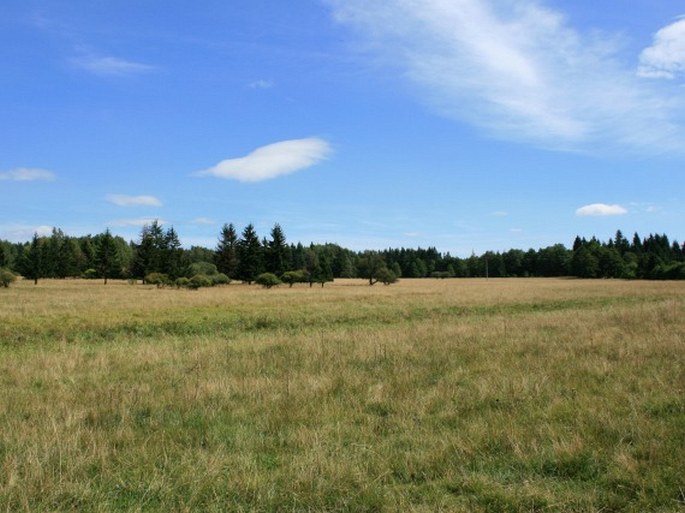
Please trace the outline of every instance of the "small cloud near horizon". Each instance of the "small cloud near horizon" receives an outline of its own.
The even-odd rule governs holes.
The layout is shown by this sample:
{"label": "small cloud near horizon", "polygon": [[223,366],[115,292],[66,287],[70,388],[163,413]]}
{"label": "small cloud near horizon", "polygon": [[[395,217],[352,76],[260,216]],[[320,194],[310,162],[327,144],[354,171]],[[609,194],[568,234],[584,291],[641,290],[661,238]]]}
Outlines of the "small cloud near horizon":
{"label": "small cloud near horizon", "polygon": [[193,219],[190,224],[199,225],[213,225],[216,223],[213,219],[205,217],[200,217]]}
{"label": "small cloud near horizon", "polygon": [[310,167],[326,159],[331,152],[331,146],[327,141],[314,137],[309,138],[283,141],[263,146],[242,157],[223,160],[211,168],[196,172],[193,176],[211,176],[224,179],[231,179],[243,182],[257,182],[271,179],[296,172]]}
{"label": "small cloud near horizon", "polygon": [[144,218],[121,219],[113,220],[108,223],[109,225],[119,227],[141,227],[152,224],[153,222],[157,221],[158,224],[163,225],[168,223],[164,220],[159,218],[153,217],[142,217]]}
{"label": "small cloud near horizon", "polygon": [[4,172],[0,172],[0,181],[53,181],[57,178],[54,173],[48,170],[37,168],[17,168]]}
{"label": "small cloud near horizon", "polygon": [[596,216],[610,216],[623,215],[628,213],[628,210],[622,206],[617,204],[612,205],[600,203],[596,203],[581,207],[576,210],[576,215],[581,217]]}
{"label": "small cloud near horizon", "polygon": [[138,206],[147,206],[160,207],[164,204],[157,198],[149,195],[140,195],[136,196],[115,194],[110,194],[106,196],[106,200],[110,203],[123,207]]}

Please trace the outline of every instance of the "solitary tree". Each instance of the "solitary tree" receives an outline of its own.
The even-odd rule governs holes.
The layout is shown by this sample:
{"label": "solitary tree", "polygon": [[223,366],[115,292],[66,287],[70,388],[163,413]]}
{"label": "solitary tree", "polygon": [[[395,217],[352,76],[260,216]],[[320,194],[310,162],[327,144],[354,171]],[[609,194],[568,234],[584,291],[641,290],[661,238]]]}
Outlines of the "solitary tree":
{"label": "solitary tree", "polygon": [[386,265],[382,256],[375,252],[369,251],[365,251],[359,258],[357,262],[357,270],[360,277],[369,280],[369,285],[373,285],[379,280],[378,276],[382,269],[386,269]]}

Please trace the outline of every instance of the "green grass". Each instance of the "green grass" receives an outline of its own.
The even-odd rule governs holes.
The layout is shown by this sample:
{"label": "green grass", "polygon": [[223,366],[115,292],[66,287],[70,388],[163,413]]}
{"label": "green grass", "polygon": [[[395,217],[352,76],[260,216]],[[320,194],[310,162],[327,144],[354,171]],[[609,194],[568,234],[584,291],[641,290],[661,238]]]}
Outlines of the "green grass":
{"label": "green grass", "polygon": [[685,283],[521,279],[517,280],[404,280],[390,287],[367,287],[360,281],[343,281],[321,288],[294,287],[268,291],[239,285],[196,291],[161,290],[118,283],[105,286],[79,281],[18,283],[0,294],[0,511],[457,511],[472,512],[577,511],[682,511],[685,506],[685,319]]}

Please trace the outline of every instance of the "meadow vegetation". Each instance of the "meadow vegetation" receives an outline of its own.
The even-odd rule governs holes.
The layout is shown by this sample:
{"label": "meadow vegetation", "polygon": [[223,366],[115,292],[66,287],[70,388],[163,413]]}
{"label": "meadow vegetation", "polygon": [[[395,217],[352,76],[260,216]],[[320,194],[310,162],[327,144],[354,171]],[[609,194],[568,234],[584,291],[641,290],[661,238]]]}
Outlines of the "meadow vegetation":
{"label": "meadow vegetation", "polygon": [[18,281],[0,293],[0,511],[115,511],[548,512],[673,512],[685,509],[685,282],[552,279],[405,279],[390,287],[369,287],[366,280],[337,280],[324,288],[298,284],[271,288],[235,284],[195,290],[77,280]]}

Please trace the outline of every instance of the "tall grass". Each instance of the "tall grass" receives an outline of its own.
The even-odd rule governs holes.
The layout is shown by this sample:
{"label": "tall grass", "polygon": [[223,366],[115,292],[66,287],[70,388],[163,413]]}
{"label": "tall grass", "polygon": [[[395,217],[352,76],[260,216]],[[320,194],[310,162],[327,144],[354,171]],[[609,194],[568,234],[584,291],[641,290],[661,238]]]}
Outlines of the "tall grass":
{"label": "tall grass", "polygon": [[45,281],[36,286],[23,283],[0,293],[0,510],[11,511],[613,511],[681,511],[685,505],[685,354],[684,285],[679,283],[561,280],[405,280],[391,287],[369,286],[347,279],[322,288],[295,287],[268,291],[241,285],[195,291],[156,289],[119,283]]}

